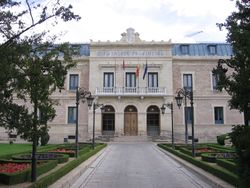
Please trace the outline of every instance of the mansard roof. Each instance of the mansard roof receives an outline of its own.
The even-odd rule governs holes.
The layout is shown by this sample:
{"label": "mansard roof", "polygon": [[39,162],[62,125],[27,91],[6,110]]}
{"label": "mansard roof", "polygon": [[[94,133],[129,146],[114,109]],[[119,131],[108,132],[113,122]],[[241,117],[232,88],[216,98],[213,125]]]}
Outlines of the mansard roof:
{"label": "mansard roof", "polygon": [[[230,56],[233,54],[231,45],[227,43],[172,43],[172,55],[175,56]],[[84,44],[71,44],[74,45],[80,45],[80,56],[89,56],[90,54],[90,44],[88,43]],[[185,51],[182,50],[185,49]]]}
{"label": "mansard roof", "polygon": [[80,55],[89,56],[90,54],[90,47],[89,49],[90,45],[88,44],[82,44],[80,48]]}
{"label": "mansard roof", "polygon": [[172,55],[175,56],[230,56],[233,54],[231,45],[228,43],[176,43],[172,45]]}

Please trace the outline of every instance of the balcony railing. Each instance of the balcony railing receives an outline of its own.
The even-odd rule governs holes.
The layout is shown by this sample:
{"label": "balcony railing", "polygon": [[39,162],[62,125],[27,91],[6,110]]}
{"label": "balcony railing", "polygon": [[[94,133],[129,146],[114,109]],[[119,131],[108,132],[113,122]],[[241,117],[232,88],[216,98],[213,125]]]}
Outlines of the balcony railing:
{"label": "balcony railing", "polygon": [[139,96],[162,96],[166,95],[167,92],[165,87],[106,87],[102,88],[96,88],[96,93],[94,93],[98,96]]}

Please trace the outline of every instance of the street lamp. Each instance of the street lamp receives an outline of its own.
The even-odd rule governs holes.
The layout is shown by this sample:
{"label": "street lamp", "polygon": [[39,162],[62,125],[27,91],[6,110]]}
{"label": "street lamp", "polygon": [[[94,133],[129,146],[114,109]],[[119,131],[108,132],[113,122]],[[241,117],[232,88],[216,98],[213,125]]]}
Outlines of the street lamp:
{"label": "street lamp", "polygon": [[[181,88],[179,89],[178,89],[176,93],[177,93],[177,96],[175,97],[177,104],[178,107],[180,108],[182,104],[183,96],[186,98],[190,99],[191,110],[192,118],[192,153],[193,157],[195,157],[195,153],[194,138],[194,115],[193,98],[193,93],[192,89],[190,90],[189,90],[185,88]],[[185,114],[185,121],[187,121],[187,117]],[[185,112],[186,114],[186,109]]]}
{"label": "street lamp", "polygon": [[79,110],[78,111],[79,103],[80,100],[81,98],[83,103],[87,100],[88,107],[91,107],[93,102],[93,98],[94,99],[91,95],[91,92],[85,89],[86,88],[81,88],[77,87],[76,90],[76,123],[75,138],[75,142],[76,148],[75,153],[75,157],[78,158],[79,152],[79,143],[78,139],[79,135],[78,128],[78,112]]}
{"label": "street lamp", "polygon": [[105,107],[104,104],[98,104],[94,102],[93,105],[93,130],[92,145],[92,149],[95,149],[95,113],[96,109],[100,108],[102,113],[105,111]]}
{"label": "street lamp", "polygon": [[164,114],[165,114],[166,107],[170,109],[171,111],[171,127],[172,131],[171,135],[172,147],[174,150],[174,138],[173,123],[173,103],[171,102],[172,103],[162,104],[161,110],[163,115]]}

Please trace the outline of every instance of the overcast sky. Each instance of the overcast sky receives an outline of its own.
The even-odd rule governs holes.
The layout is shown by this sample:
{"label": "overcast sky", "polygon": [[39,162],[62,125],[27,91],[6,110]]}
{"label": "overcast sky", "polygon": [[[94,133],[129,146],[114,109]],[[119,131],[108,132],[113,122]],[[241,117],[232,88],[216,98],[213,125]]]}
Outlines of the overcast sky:
{"label": "overcast sky", "polygon": [[170,39],[174,42],[225,42],[227,30],[220,31],[216,25],[216,23],[224,22],[227,17],[235,8],[235,2],[230,0],[61,0],[66,4],[72,4],[74,8],[74,12],[83,18],[77,22],[63,23],[56,26],[56,31],[62,31],[64,34],[60,41],[68,41],[77,43],[88,42],[92,39],[94,41],[106,41],[108,40],[113,41],[120,40],[122,32],[125,32],[127,28],[132,27],[139,33],[142,40],[150,41],[153,40],[158,41],[163,40],[167,41]]}

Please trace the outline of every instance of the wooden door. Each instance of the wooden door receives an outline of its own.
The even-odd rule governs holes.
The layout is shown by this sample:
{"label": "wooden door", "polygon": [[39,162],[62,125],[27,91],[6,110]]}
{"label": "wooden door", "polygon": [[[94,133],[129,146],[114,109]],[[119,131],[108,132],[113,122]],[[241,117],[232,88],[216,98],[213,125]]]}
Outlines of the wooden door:
{"label": "wooden door", "polygon": [[136,136],[138,131],[137,118],[137,112],[125,112],[124,117],[124,131],[125,135],[130,136]]}

